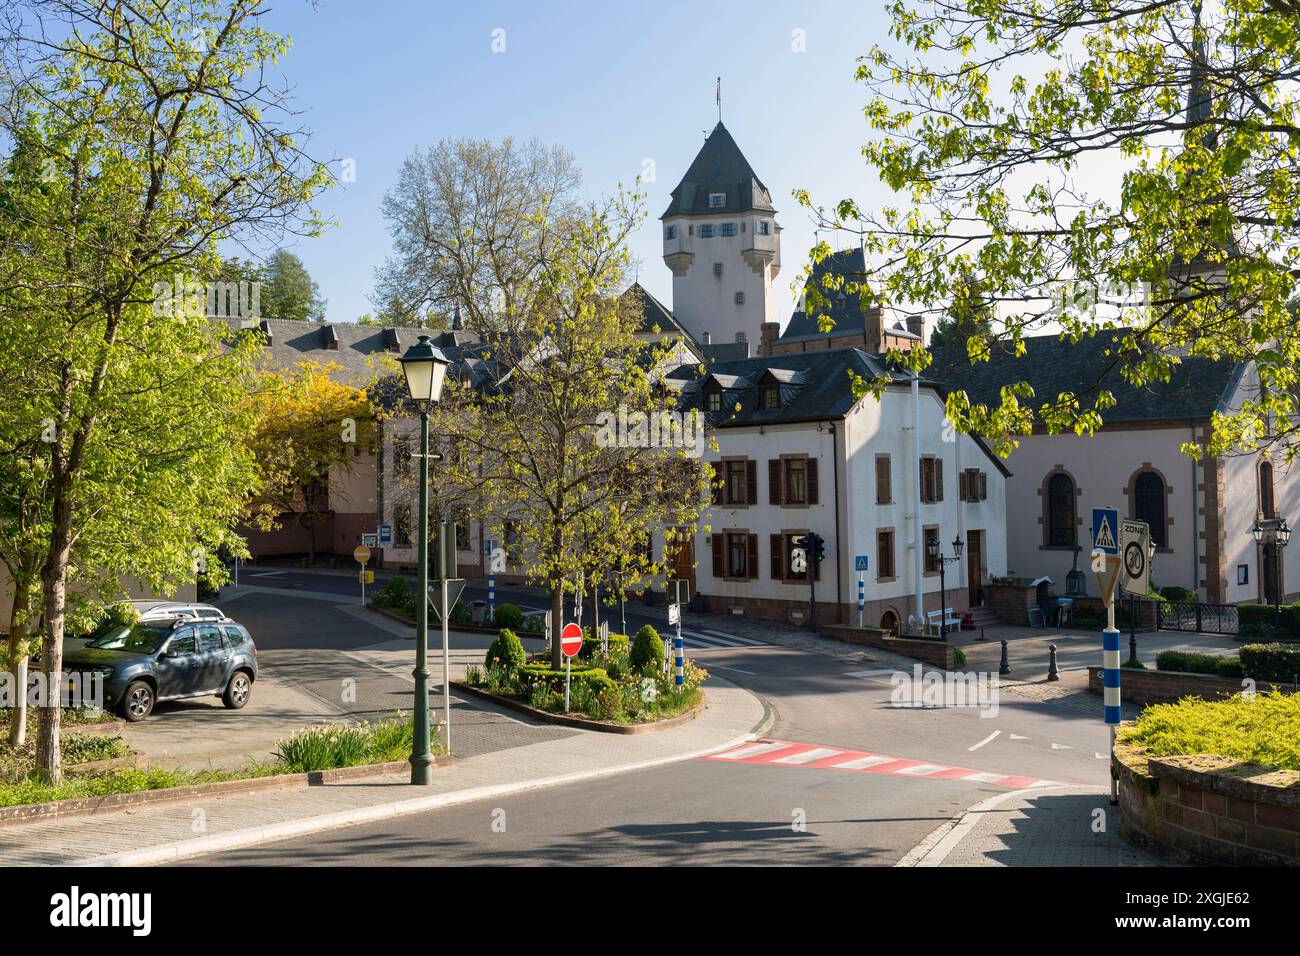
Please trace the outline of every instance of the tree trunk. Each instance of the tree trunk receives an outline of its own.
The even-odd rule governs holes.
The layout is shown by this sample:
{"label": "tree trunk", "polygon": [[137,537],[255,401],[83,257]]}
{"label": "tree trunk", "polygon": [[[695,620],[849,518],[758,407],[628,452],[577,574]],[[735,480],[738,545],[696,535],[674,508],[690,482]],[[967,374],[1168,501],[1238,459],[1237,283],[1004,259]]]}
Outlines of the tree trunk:
{"label": "tree trunk", "polygon": [[41,669],[45,683],[45,698],[38,712],[36,755],[36,770],[46,782],[56,785],[62,782],[61,728],[62,656],[65,621],[67,580],[71,543],[71,508],[65,495],[56,492],[53,513],[54,523],[49,554],[41,572],[44,606]]}
{"label": "tree trunk", "polygon": [[551,603],[551,615],[552,625],[551,630],[550,653],[552,668],[560,669],[563,665],[560,637],[560,632],[564,625],[563,617],[564,599],[564,591],[562,582],[552,582],[550,595]]}

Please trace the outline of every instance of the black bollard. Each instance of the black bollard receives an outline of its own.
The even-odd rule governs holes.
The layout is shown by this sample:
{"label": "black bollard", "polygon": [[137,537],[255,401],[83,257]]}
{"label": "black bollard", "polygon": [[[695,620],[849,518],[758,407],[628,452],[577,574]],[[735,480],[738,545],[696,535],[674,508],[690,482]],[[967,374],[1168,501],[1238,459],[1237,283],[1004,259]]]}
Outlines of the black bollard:
{"label": "black bollard", "polygon": [[1008,641],[1005,639],[1001,639],[1001,658],[999,670],[999,674],[1004,676],[1010,674],[1010,669],[1008,655]]}
{"label": "black bollard", "polygon": [[1047,677],[1047,681],[1057,681],[1060,679],[1057,665],[1057,648],[1054,643],[1049,646],[1049,669]]}

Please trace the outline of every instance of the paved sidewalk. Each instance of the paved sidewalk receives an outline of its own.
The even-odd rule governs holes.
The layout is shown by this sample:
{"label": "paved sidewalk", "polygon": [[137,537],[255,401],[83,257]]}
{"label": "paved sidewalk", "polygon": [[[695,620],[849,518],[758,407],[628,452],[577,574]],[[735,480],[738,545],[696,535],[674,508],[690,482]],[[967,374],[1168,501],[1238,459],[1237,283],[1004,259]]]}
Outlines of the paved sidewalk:
{"label": "paved sidewalk", "polygon": [[962,866],[1071,867],[1160,866],[1166,864],[1122,842],[1116,833],[1118,809],[1109,804],[1109,795],[1105,790],[1083,787],[1059,787],[1022,790],[996,795],[968,809],[964,814],[933,832],[899,862],[898,866]]}
{"label": "paved sidewalk", "polygon": [[717,677],[706,683],[707,708],[698,718],[678,727],[634,736],[581,731],[562,738],[472,757],[435,770],[433,786],[414,789],[401,777],[179,802],[102,815],[0,827],[0,865],[142,865],[244,846],[485,798],[687,760],[752,739],[767,720],[766,708],[756,696]]}

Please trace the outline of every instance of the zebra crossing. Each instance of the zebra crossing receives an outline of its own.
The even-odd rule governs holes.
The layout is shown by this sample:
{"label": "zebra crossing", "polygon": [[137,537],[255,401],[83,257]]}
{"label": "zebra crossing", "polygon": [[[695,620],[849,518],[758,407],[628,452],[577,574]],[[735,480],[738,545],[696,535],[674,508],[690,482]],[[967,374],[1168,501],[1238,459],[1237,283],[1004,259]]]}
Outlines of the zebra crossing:
{"label": "zebra crossing", "polygon": [[724,762],[805,767],[886,774],[933,779],[957,780],[991,785],[1010,790],[1032,787],[1062,787],[1062,783],[1028,776],[994,773],[880,754],[777,740],[763,739],[700,758]]}
{"label": "zebra crossing", "polygon": [[[771,646],[761,641],[703,628],[695,629],[683,627],[682,632],[684,648],[697,650],[716,649],[758,648]],[[661,635],[666,640],[672,640],[675,635],[675,627],[665,628]]]}

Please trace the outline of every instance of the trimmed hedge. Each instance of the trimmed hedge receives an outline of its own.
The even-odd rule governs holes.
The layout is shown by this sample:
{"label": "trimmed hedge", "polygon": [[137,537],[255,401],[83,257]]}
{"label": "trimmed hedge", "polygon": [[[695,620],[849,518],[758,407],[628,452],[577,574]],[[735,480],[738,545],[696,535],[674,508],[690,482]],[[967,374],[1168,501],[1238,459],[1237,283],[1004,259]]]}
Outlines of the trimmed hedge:
{"label": "trimmed hedge", "polygon": [[496,606],[494,617],[494,623],[501,628],[516,630],[521,628],[523,621],[523,612],[515,605],[507,603]]}
{"label": "trimmed hedge", "polygon": [[486,669],[497,668],[510,677],[514,675],[526,664],[526,655],[521,642],[511,629],[502,629],[492,643],[485,656],[484,665]]}
{"label": "trimmed hedge", "polygon": [[637,633],[632,643],[630,655],[630,663],[633,670],[639,673],[652,673],[662,666],[665,656],[665,646],[657,631],[651,625],[645,625]]}
{"label": "trimmed hedge", "polygon": [[[584,628],[583,637],[583,642],[578,655],[579,659],[589,659],[600,650],[602,644],[598,635],[593,635],[590,628]],[[611,654],[629,653],[631,641],[628,635],[609,633],[608,643]]]}
{"label": "trimmed hedge", "polygon": [[1295,682],[1300,674],[1300,645],[1292,644],[1273,643],[1244,645],[1240,652],[1240,662],[1245,675],[1257,680],[1285,683]]}
{"label": "trimmed hedge", "polygon": [[1219,658],[1208,654],[1170,650],[1166,650],[1157,656],[1157,669],[1164,671],[1174,671],[1201,674],[1216,674]]}
{"label": "trimmed hedge", "polygon": [[[551,691],[563,692],[565,680],[565,672],[563,668],[555,669],[547,665],[527,664],[518,669],[518,680],[528,694],[540,685]],[[597,695],[604,691],[616,688],[615,683],[603,668],[593,667],[582,669],[572,669],[570,675],[571,689],[581,684]]]}
{"label": "trimmed hedge", "polygon": [[1173,602],[1195,602],[1197,599],[1197,594],[1189,589],[1178,586],[1169,586],[1159,588],[1159,594],[1168,601]]}
{"label": "trimmed hedge", "polygon": [[1240,637],[1279,637],[1291,639],[1300,638],[1300,604],[1282,605],[1280,612],[1280,624],[1277,609],[1270,605],[1237,605],[1239,626],[1238,633]]}

